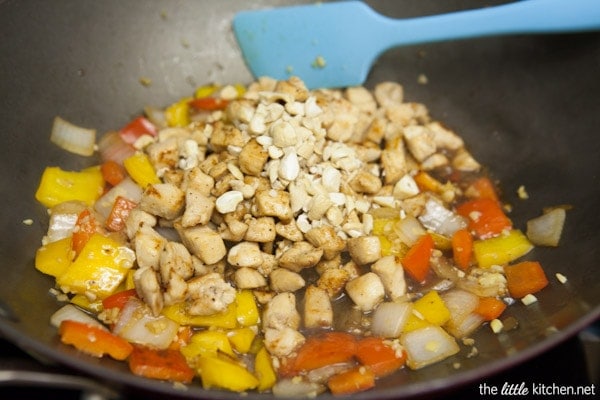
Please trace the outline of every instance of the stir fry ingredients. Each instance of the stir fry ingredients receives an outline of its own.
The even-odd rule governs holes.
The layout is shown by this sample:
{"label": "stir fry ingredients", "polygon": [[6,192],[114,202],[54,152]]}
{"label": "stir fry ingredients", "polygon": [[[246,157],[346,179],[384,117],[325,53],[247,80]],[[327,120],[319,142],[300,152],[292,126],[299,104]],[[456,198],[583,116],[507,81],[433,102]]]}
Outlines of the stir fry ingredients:
{"label": "stir fry ingredients", "polygon": [[464,339],[488,322],[496,333],[503,328],[500,319],[508,304],[542,290],[549,283],[539,262],[522,259],[536,244],[557,246],[564,221],[564,209],[557,208],[530,221],[525,235],[508,215],[492,182],[455,132],[432,118],[423,104],[405,101],[401,84],[382,82],[371,91],[363,87],[309,91],[297,77],[282,82],[264,78],[248,85],[208,85],[160,110],[151,108],[119,130],[106,133],[99,141],[100,164],[78,171],[67,171],[55,166],[46,167],[35,198],[49,209],[49,227],[35,258],[35,268],[56,278],[56,290],[67,304],[51,318],[62,341],[92,356],[125,360],[135,375],[187,384],[196,381],[207,389],[270,392],[278,396],[311,396],[327,390],[337,395],[366,391],[376,385],[378,379],[404,369],[420,369],[459,354]]}

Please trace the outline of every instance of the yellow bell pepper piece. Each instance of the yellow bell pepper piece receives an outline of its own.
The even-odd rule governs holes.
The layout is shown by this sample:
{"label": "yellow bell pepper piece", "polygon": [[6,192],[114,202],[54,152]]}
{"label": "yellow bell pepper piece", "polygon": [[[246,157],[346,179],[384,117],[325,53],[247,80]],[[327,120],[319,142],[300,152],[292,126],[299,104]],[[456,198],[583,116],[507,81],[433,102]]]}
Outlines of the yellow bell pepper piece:
{"label": "yellow bell pepper piece", "polygon": [[214,330],[207,330],[196,333],[192,336],[189,344],[181,348],[181,353],[188,359],[193,359],[199,356],[216,357],[218,352],[222,352],[233,357],[235,356],[227,335],[226,332]]}
{"label": "yellow bell pepper piece", "polygon": [[124,166],[127,172],[130,176],[140,187],[145,188],[149,185],[160,183],[160,179],[158,177],[154,168],[146,154],[139,152],[137,152],[123,161]]}
{"label": "yellow bell pepper piece", "polygon": [[124,290],[128,290],[133,289],[135,288],[134,277],[134,270],[129,270],[127,273],[124,285]]}
{"label": "yellow bell pepper piece", "polygon": [[240,83],[236,83],[235,85],[234,83],[234,88],[235,88],[238,95],[238,97],[239,97],[243,96],[246,92],[246,86]]}
{"label": "yellow bell pepper piece", "polygon": [[488,239],[474,241],[473,246],[473,252],[477,262],[480,267],[485,268],[495,265],[504,265],[528,253],[534,246],[519,229],[510,230],[506,235],[502,235]]}
{"label": "yellow bell pepper piece", "polygon": [[228,332],[227,335],[231,344],[236,351],[242,354],[245,354],[249,352],[251,348],[256,335],[255,331],[253,329],[246,327],[234,329]]}
{"label": "yellow bell pepper piece", "polygon": [[209,85],[205,85],[197,88],[195,92],[194,93],[194,98],[205,98],[211,96],[218,90],[219,90],[220,86],[213,84]]}
{"label": "yellow bell pepper piece", "polygon": [[36,251],[35,260],[35,268],[41,272],[56,277],[62,275],[70,265],[73,259],[75,254],[72,249],[71,240],[71,236],[52,242],[42,246]]}
{"label": "yellow bell pepper piece", "polygon": [[93,205],[96,199],[100,197],[103,192],[104,182],[99,166],[95,166],[78,171],[67,171],[63,170],[59,167],[46,167],[42,175],[40,183],[35,194],[35,199],[45,206],[49,208],[66,201],[77,200],[84,202],[89,205]]}
{"label": "yellow bell pepper piece", "polygon": [[93,234],[78,256],[69,266],[64,273],[57,278],[57,284],[62,287],[65,291],[80,294],[95,295],[101,300],[114,292],[125,278],[125,276],[135,261],[135,254],[132,250],[111,238],[98,234]]}
{"label": "yellow bell pepper piece", "polygon": [[260,391],[264,391],[270,389],[276,383],[277,377],[276,373],[273,367],[270,355],[264,346],[258,352],[255,359],[255,373],[258,378],[259,382],[257,389]]}
{"label": "yellow bell pepper piece", "polygon": [[165,111],[165,115],[168,126],[175,127],[181,127],[186,126],[190,123],[189,110],[189,101],[193,99],[186,97],[174,103],[167,107]]}
{"label": "yellow bell pepper piece", "polygon": [[403,332],[409,332],[429,326],[434,325],[432,324],[426,320],[418,317],[414,314],[411,313],[408,318],[403,328]]}
{"label": "yellow bell pepper piece", "polygon": [[237,306],[237,312],[236,317],[237,321],[241,326],[246,327],[258,324],[259,318],[259,311],[253,293],[249,290],[241,290],[236,294],[236,298],[235,302]]}
{"label": "yellow bell pepper piece", "polygon": [[197,371],[202,380],[202,384],[205,389],[216,388],[221,388],[237,392],[241,392],[256,388],[259,384],[259,380],[243,366],[233,361],[215,357],[204,357],[200,356],[197,361]]}
{"label": "yellow bell pepper piece", "polygon": [[446,323],[451,317],[450,312],[436,290],[432,290],[422,297],[413,303],[413,309],[418,313],[424,317],[424,319],[432,324],[440,326]]}
{"label": "yellow bell pepper piece", "polygon": [[162,314],[181,325],[187,325],[201,327],[210,327],[227,329],[231,329],[237,327],[237,320],[236,305],[233,301],[224,312],[206,316],[199,316],[187,314],[185,303],[180,303],[164,307],[162,311]]}
{"label": "yellow bell pepper piece", "polygon": [[80,307],[86,310],[97,313],[101,312],[103,310],[102,301],[91,301],[84,295],[80,294],[76,294],[70,301],[71,303]]}

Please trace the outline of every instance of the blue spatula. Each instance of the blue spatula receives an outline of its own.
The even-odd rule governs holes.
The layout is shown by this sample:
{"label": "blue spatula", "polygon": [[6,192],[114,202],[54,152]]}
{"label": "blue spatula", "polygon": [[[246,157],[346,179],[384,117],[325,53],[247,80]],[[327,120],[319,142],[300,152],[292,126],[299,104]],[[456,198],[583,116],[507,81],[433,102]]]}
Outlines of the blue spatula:
{"label": "blue spatula", "polygon": [[309,88],[326,87],[342,87],[363,84],[375,60],[385,51],[396,46],[496,35],[586,31],[600,29],[600,0],[523,0],[504,5],[439,15],[397,20],[380,15],[360,1],[344,1],[240,12],[233,19],[233,28],[247,65],[255,77],[268,76],[278,79],[286,79],[293,75],[301,77]]}

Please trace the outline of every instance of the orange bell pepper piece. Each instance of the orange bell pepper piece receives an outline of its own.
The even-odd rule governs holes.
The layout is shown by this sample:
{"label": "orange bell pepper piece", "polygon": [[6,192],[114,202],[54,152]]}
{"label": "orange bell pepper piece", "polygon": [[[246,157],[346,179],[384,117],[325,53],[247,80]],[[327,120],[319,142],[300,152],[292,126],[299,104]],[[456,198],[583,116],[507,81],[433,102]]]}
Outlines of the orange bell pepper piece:
{"label": "orange bell pepper piece", "polygon": [[153,379],[187,383],[191,382],[195,374],[194,370],[188,365],[184,356],[177,350],[169,349],[161,350],[157,350],[141,346],[135,346],[129,358],[129,366],[131,371],[136,375],[142,376]]}
{"label": "orange bell pepper piece", "polygon": [[469,223],[468,228],[476,234],[481,239],[485,239],[500,235],[503,231],[512,229],[512,222],[506,215],[500,206],[498,202],[493,200],[492,199],[478,199],[470,200],[458,206],[456,210],[458,214],[468,219]]}
{"label": "orange bell pepper piece", "polygon": [[504,270],[507,282],[508,289],[512,297],[517,298],[521,298],[529,294],[537,292],[547,286],[549,282],[539,262],[533,261],[525,261],[517,264],[504,266]]}
{"label": "orange bell pepper piece", "polygon": [[494,297],[483,297],[479,299],[478,305],[473,312],[483,317],[485,321],[490,321],[499,317],[503,313],[507,306],[503,301]]}
{"label": "orange bell pepper piece", "polygon": [[468,230],[464,229],[461,229],[456,231],[452,237],[451,241],[454,261],[461,269],[465,270],[470,266],[473,250],[473,240],[472,236]]}
{"label": "orange bell pepper piece", "polygon": [[375,386],[375,374],[367,367],[357,367],[333,376],[327,381],[327,385],[332,394],[337,395],[345,395],[365,391]]}
{"label": "orange bell pepper piece", "polygon": [[125,170],[123,166],[112,160],[108,160],[101,164],[100,169],[104,180],[110,184],[110,185],[114,186],[121,182],[127,175]]}
{"label": "orange bell pepper piece", "polygon": [[352,360],[356,352],[356,339],[353,335],[343,332],[327,332],[316,336],[309,337],[305,343],[299,349],[295,358],[289,361],[290,363],[286,369],[288,374],[295,375],[301,371],[306,371],[337,363],[346,362]]}
{"label": "orange bell pepper piece", "polygon": [[130,200],[122,196],[118,196],[115,201],[106,221],[106,226],[108,230],[116,232],[121,230],[125,227],[125,223],[129,215],[130,211],[136,207],[137,203]]}
{"label": "orange bell pepper piece", "polygon": [[84,209],[78,216],[72,235],[72,247],[76,254],[79,254],[94,233],[99,232],[100,225],[92,213],[88,209]]}
{"label": "orange bell pepper piece", "polygon": [[387,344],[385,338],[375,337],[367,337],[358,341],[357,348],[356,357],[361,364],[368,367],[378,377],[389,375],[404,365],[406,360],[406,354],[403,350],[397,351]]}
{"label": "orange bell pepper piece", "polygon": [[88,325],[80,322],[69,320],[64,320],[59,327],[59,332],[61,341],[66,344],[72,345],[84,353],[97,357],[101,357],[107,355],[117,360],[124,360],[133,352],[133,346],[124,339],[98,327]]}
{"label": "orange bell pepper piece", "polygon": [[433,237],[429,234],[425,234],[419,238],[415,244],[411,247],[401,261],[401,263],[407,273],[415,280],[420,283],[425,281],[430,269],[429,262],[434,245]]}

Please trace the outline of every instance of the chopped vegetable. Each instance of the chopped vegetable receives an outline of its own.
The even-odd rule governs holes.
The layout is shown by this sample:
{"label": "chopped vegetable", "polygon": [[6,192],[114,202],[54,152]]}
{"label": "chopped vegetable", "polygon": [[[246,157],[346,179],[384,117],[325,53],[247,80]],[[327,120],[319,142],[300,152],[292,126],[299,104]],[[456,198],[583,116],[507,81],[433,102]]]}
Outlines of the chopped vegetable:
{"label": "chopped vegetable", "polygon": [[500,235],[503,232],[512,229],[512,223],[500,206],[498,202],[487,198],[470,200],[461,204],[457,208],[457,213],[468,219],[469,223],[469,229],[473,231],[481,239],[489,238]]}
{"label": "chopped vegetable", "polygon": [[525,261],[517,264],[504,266],[504,270],[506,275],[508,289],[512,297],[517,298],[521,298],[529,294],[536,293],[549,284],[548,280],[540,263],[535,261]]}
{"label": "chopped vegetable", "polygon": [[473,244],[473,252],[479,267],[487,268],[493,265],[503,265],[515,260],[526,254],[533,249],[533,245],[521,231],[516,229],[510,231],[506,234],[496,237],[484,240],[476,240]]}
{"label": "chopped vegetable", "polygon": [[133,144],[140,137],[143,135],[157,136],[157,128],[147,119],[141,116],[135,118],[120,130],[119,133],[121,137],[125,143]]}
{"label": "chopped vegetable", "polygon": [[406,272],[415,280],[420,283],[425,281],[430,269],[429,262],[434,245],[431,235],[427,234],[421,236],[405,255],[401,262]]}
{"label": "chopped vegetable", "polygon": [[126,172],[122,165],[112,160],[108,160],[104,162],[100,166],[103,178],[106,182],[113,186],[119,184],[126,176]]}
{"label": "chopped vegetable", "polygon": [[426,327],[403,334],[400,338],[400,341],[407,353],[407,365],[412,369],[419,369],[444,359],[459,352],[460,349],[454,338],[447,333],[442,327],[431,325]]}
{"label": "chopped vegetable", "polygon": [[442,299],[436,291],[432,290],[416,301],[415,300],[413,309],[425,320],[432,324],[440,326],[446,323],[451,318],[450,312]]}
{"label": "chopped vegetable", "polygon": [[94,152],[96,133],[95,129],[88,129],[77,126],[65,120],[60,117],[56,116],[54,120],[50,138],[51,141],[63,149],[75,154],[83,156],[91,156]]}
{"label": "chopped vegetable", "polygon": [[35,259],[35,268],[41,272],[56,277],[61,276],[66,270],[72,261],[74,257],[71,241],[71,237],[67,237],[41,246],[36,252]]}
{"label": "chopped vegetable", "polygon": [[125,142],[119,133],[119,132],[114,131],[105,134],[100,139],[98,143],[98,150],[103,161],[113,161],[119,164],[122,164],[124,160],[134,154],[136,150],[132,145]]}
{"label": "chopped vegetable", "polygon": [[148,185],[153,184],[160,183],[160,180],[156,174],[156,172],[147,155],[143,153],[138,152],[123,160],[124,166],[127,172],[135,182],[143,188],[146,188]]}
{"label": "chopped vegetable", "polygon": [[255,361],[255,372],[257,377],[259,381],[258,390],[263,391],[270,389],[274,385],[277,380],[277,376],[274,368],[273,367],[270,355],[265,347],[261,347],[256,356]]}
{"label": "chopped vegetable", "polygon": [[252,348],[253,342],[256,337],[256,332],[252,328],[246,327],[230,330],[227,334],[228,339],[235,350],[239,353],[244,354],[249,352]]}
{"label": "chopped vegetable", "polygon": [[229,101],[224,99],[212,97],[200,97],[202,98],[197,98],[190,100],[189,104],[194,108],[199,110],[212,111],[225,109],[229,102]]}
{"label": "chopped vegetable", "polygon": [[255,325],[258,323],[260,316],[258,308],[253,293],[249,290],[242,290],[237,292],[235,301],[236,307],[236,319],[238,323],[242,326],[246,327]]}
{"label": "chopped vegetable", "polygon": [[72,171],[65,171],[58,167],[46,167],[42,175],[41,180],[35,195],[37,201],[49,208],[61,203],[73,200],[79,200],[91,206],[95,200],[99,198],[103,191],[104,183],[99,166],[93,166],[82,170],[78,172]]}
{"label": "chopped vegetable", "polygon": [[136,375],[142,376],[150,378],[175,382],[190,383],[194,377],[195,373],[193,369],[189,367],[184,357],[179,351],[169,349],[157,350],[142,346],[135,346],[129,358],[129,366],[131,371]]}
{"label": "chopped vegetable", "polygon": [[499,199],[494,185],[489,178],[484,176],[485,177],[480,177],[473,181],[466,190],[467,196],[479,199],[489,199],[499,203]]}
{"label": "chopped vegetable", "polygon": [[133,297],[137,297],[136,289],[129,289],[127,290],[123,290],[115,293],[109,296],[102,300],[103,309],[109,309],[116,308],[120,310],[124,308],[129,299]]}
{"label": "chopped vegetable", "polygon": [[108,230],[112,231],[117,232],[121,230],[125,227],[126,220],[129,215],[130,211],[136,207],[137,203],[130,200],[122,196],[118,196],[108,217],[105,224]]}
{"label": "chopped vegetable", "polygon": [[180,100],[167,107],[165,111],[165,115],[168,126],[175,127],[180,127],[188,125],[190,123],[189,112],[189,104],[192,99],[190,98],[184,98]]}
{"label": "chopped vegetable", "polygon": [[93,235],[100,232],[100,227],[98,222],[92,213],[88,209],[84,209],[78,216],[72,235],[72,248],[76,255],[78,255]]}
{"label": "chopped vegetable", "polygon": [[356,352],[357,341],[353,335],[342,332],[326,332],[309,338],[298,350],[296,356],[292,361],[293,371],[306,371],[322,367],[328,365],[352,360]]}
{"label": "chopped vegetable", "polygon": [[391,346],[389,341],[379,337],[367,337],[358,341],[356,355],[357,360],[363,365],[368,367],[374,373],[376,377],[380,377],[388,375],[405,365],[406,355],[398,345],[396,349]]}
{"label": "chopped vegetable", "polygon": [[469,266],[471,262],[473,250],[473,240],[472,236],[468,230],[464,229],[459,229],[461,230],[456,231],[452,237],[452,246],[453,258],[455,262],[461,269],[466,270]]}
{"label": "chopped vegetable", "polygon": [[191,315],[187,313],[185,303],[180,303],[163,307],[162,314],[181,325],[188,325],[202,327],[211,327],[229,329],[235,328],[237,325],[237,308],[235,303],[230,304],[226,311],[207,316]]}
{"label": "chopped vegetable", "polygon": [[72,304],[66,304],[58,310],[52,314],[50,318],[50,322],[53,327],[59,328],[62,322],[67,320],[79,322],[83,324],[96,327],[103,330],[108,330],[105,326],[89,314],[83,311],[79,308]]}
{"label": "chopped vegetable", "polygon": [[338,374],[332,377],[327,381],[327,385],[332,394],[337,395],[345,395],[364,391],[370,389],[375,386],[375,374],[369,368],[361,367],[357,367]]}
{"label": "chopped vegetable", "polygon": [[371,328],[374,335],[376,335],[388,338],[397,338],[403,330],[408,320],[412,314],[412,310],[413,306],[411,302],[405,301],[403,302],[398,301],[394,302],[385,302],[380,304],[376,309],[374,313]]}
{"label": "chopped vegetable", "polygon": [[98,327],[75,321],[69,320],[63,320],[60,325],[59,332],[62,343],[73,345],[79,350],[87,354],[97,357],[101,357],[107,355],[117,360],[124,360],[133,352],[133,346],[127,341],[109,332]]}
{"label": "chopped vegetable", "polygon": [[541,246],[558,246],[562,232],[566,216],[566,211],[562,208],[555,208],[540,216],[527,221],[527,227],[526,234],[528,238],[533,244]]}
{"label": "chopped vegetable", "polygon": [[226,389],[237,392],[241,392],[258,387],[261,382],[243,366],[227,359],[215,357],[206,357],[202,356],[197,359],[197,367],[198,373],[202,381],[202,384],[205,389],[216,388]]}
{"label": "chopped vegetable", "polygon": [[485,321],[491,321],[499,317],[503,313],[507,306],[503,301],[494,297],[481,297],[477,306],[474,311],[477,314],[481,315]]}
{"label": "chopped vegetable", "polygon": [[220,352],[227,354],[231,356],[235,356],[227,335],[224,331],[214,330],[205,330],[193,334],[188,345],[181,349],[182,354],[188,359],[192,359],[198,356],[216,356]]}

